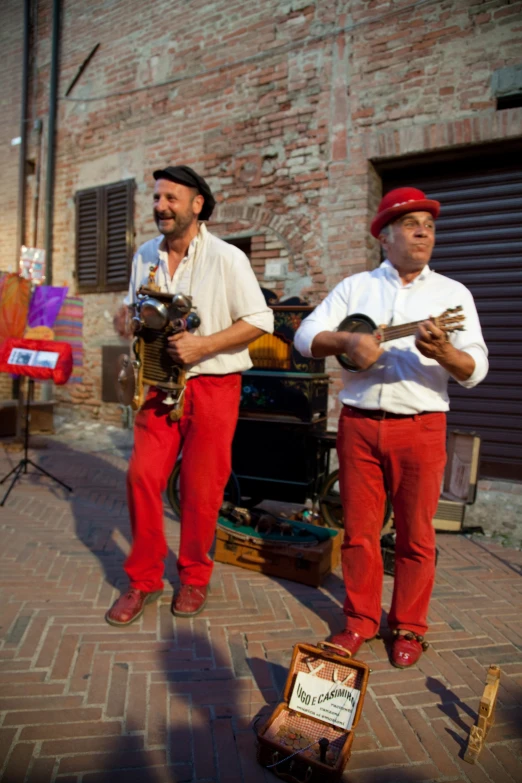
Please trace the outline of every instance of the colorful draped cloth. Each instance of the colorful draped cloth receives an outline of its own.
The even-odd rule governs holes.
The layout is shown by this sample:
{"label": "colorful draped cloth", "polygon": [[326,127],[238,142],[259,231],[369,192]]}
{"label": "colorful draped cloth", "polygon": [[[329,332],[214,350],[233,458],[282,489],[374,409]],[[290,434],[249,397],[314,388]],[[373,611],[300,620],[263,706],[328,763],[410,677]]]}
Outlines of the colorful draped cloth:
{"label": "colorful draped cloth", "polygon": [[29,327],[45,326],[52,328],[68,292],[68,288],[64,286],[61,287],[42,285],[35,288],[29,307],[28,322]]}
{"label": "colorful draped cloth", "polygon": [[9,337],[18,338],[22,337],[26,328],[31,292],[31,285],[30,281],[21,277],[16,273],[7,273],[0,282],[0,343]]}
{"label": "colorful draped cloth", "polygon": [[71,296],[65,298],[60,309],[53,328],[56,340],[70,343],[72,347],[73,357],[73,370],[68,383],[83,383],[83,342],[82,338],[83,316],[83,300],[81,297]]}

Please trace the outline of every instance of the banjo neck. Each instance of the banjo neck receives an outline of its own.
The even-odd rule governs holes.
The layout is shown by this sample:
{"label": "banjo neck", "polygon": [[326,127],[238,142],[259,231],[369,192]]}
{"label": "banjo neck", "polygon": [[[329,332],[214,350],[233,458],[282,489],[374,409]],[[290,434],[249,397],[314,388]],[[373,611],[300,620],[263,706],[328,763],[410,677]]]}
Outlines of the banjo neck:
{"label": "banjo neck", "polygon": [[[381,343],[409,336],[415,334],[420,323],[423,323],[426,319],[421,319],[421,320],[395,326],[379,326],[374,332],[375,338]],[[437,319],[431,319],[436,323]]]}

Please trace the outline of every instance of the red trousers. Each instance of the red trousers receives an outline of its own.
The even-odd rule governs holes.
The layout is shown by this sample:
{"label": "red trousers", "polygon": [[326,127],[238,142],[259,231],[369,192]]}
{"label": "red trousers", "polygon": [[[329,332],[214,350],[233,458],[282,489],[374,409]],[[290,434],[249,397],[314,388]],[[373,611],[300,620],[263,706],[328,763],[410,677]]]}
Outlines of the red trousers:
{"label": "red trousers", "polygon": [[181,522],[180,550],[177,563],[181,584],[208,585],[214,565],[208,554],[213,542],[219,510],[222,503],[224,490],[231,471],[231,446],[237,422],[241,389],[240,373],[222,376],[198,376],[187,381],[183,414],[179,422],[172,422],[168,416],[170,408],[163,404],[164,393],[152,388],[135,419],[134,442],[127,478],[127,491],[133,541],[131,552],[125,563],[125,570],[133,587],[149,592],[161,589],[167,548],[164,530],[162,496],[181,448],[183,457],[180,476]]}
{"label": "red trousers", "polygon": [[367,638],[373,638],[380,626],[383,573],[383,564],[380,546],[380,534],[385,506],[385,485],[391,494],[396,532],[395,576],[392,602],[388,618],[389,629],[407,629],[423,635],[426,631],[428,608],[435,576],[435,533],[432,522],[439,499],[446,457],[446,418],[444,413],[431,413],[400,419],[377,420],[365,417],[352,408],[344,407],[340,418],[337,444],[340,466],[340,490],[344,515],[345,536],[342,548],[342,563],[346,594],[344,609],[347,620],[347,627]]}

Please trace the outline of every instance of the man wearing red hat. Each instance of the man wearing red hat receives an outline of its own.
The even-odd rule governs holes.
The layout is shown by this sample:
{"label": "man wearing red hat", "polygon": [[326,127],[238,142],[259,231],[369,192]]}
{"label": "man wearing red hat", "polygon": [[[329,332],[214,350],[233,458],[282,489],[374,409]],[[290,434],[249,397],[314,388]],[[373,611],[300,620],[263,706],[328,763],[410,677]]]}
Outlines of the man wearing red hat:
{"label": "man wearing red hat", "polygon": [[167,545],[164,534],[162,497],[179,452],[183,447],[183,459],[180,477],[180,546],[177,564],[181,585],[172,602],[172,614],[190,618],[200,613],[206,604],[213,563],[209,556],[225,486],[231,472],[231,446],[238,416],[241,390],[241,372],[252,366],[247,345],[261,334],[273,331],[273,315],[266,303],[249,261],[242,251],[212,235],[203,222],[210,218],[216,202],[206,181],[189,166],[181,165],[154,171],[153,215],[160,235],[142,245],[135,255],[126,305],[133,305],[139,287],[153,285],[163,292],[190,296],[201,322],[196,332],[184,331],[169,337],[169,353],[172,359],[186,369],[183,412],[179,420],[171,420],[165,392],[152,388],[136,417],[134,431],[134,447],[126,480],[133,543],[124,567],[131,584],[105,615],[106,621],[114,626],[127,626],[141,616],[146,605],[161,596]]}
{"label": "man wearing red hat", "polygon": [[[438,502],[445,463],[446,415],[449,405],[447,386],[450,376],[467,389],[483,381],[488,369],[487,352],[472,295],[462,284],[434,272],[429,265],[435,241],[435,222],[441,206],[418,189],[407,187],[393,190],[383,198],[371,226],[371,234],[380,241],[386,257],[379,268],[344,279],[302,324],[295,337],[296,348],[305,356],[321,357],[344,354],[360,372],[343,371],[342,409],[337,438],[345,532],[342,561],[346,593],[344,605],[346,629],[331,639],[355,655],[363,642],[376,636],[380,626],[383,567],[379,541],[387,488],[392,499],[396,532],[395,582],[388,624],[393,633],[391,663],[401,669],[415,664],[426,647],[427,615],[435,574],[435,533],[432,522]],[[336,331],[343,318],[356,313],[369,317],[375,323],[390,326],[419,322],[416,334],[380,344],[373,334]],[[465,330],[449,334],[431,320],[450,308],[461,306],[465,319]]]}

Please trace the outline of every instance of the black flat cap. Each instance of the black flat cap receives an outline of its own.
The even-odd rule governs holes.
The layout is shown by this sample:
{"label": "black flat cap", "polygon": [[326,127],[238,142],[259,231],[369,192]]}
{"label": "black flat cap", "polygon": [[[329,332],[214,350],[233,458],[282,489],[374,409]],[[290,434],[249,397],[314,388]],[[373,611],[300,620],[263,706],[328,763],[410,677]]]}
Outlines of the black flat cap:
{"label": "black flat cap", "polygon": [[199,216],[199,220],[208,220],[212,213],[216,203],[211,191],[206,181],[191,168],[185,165],[169,166],[164,169],[153,171],[154,180],[165,179],[196,189],[204,198],[204,204],[201,212]]}

